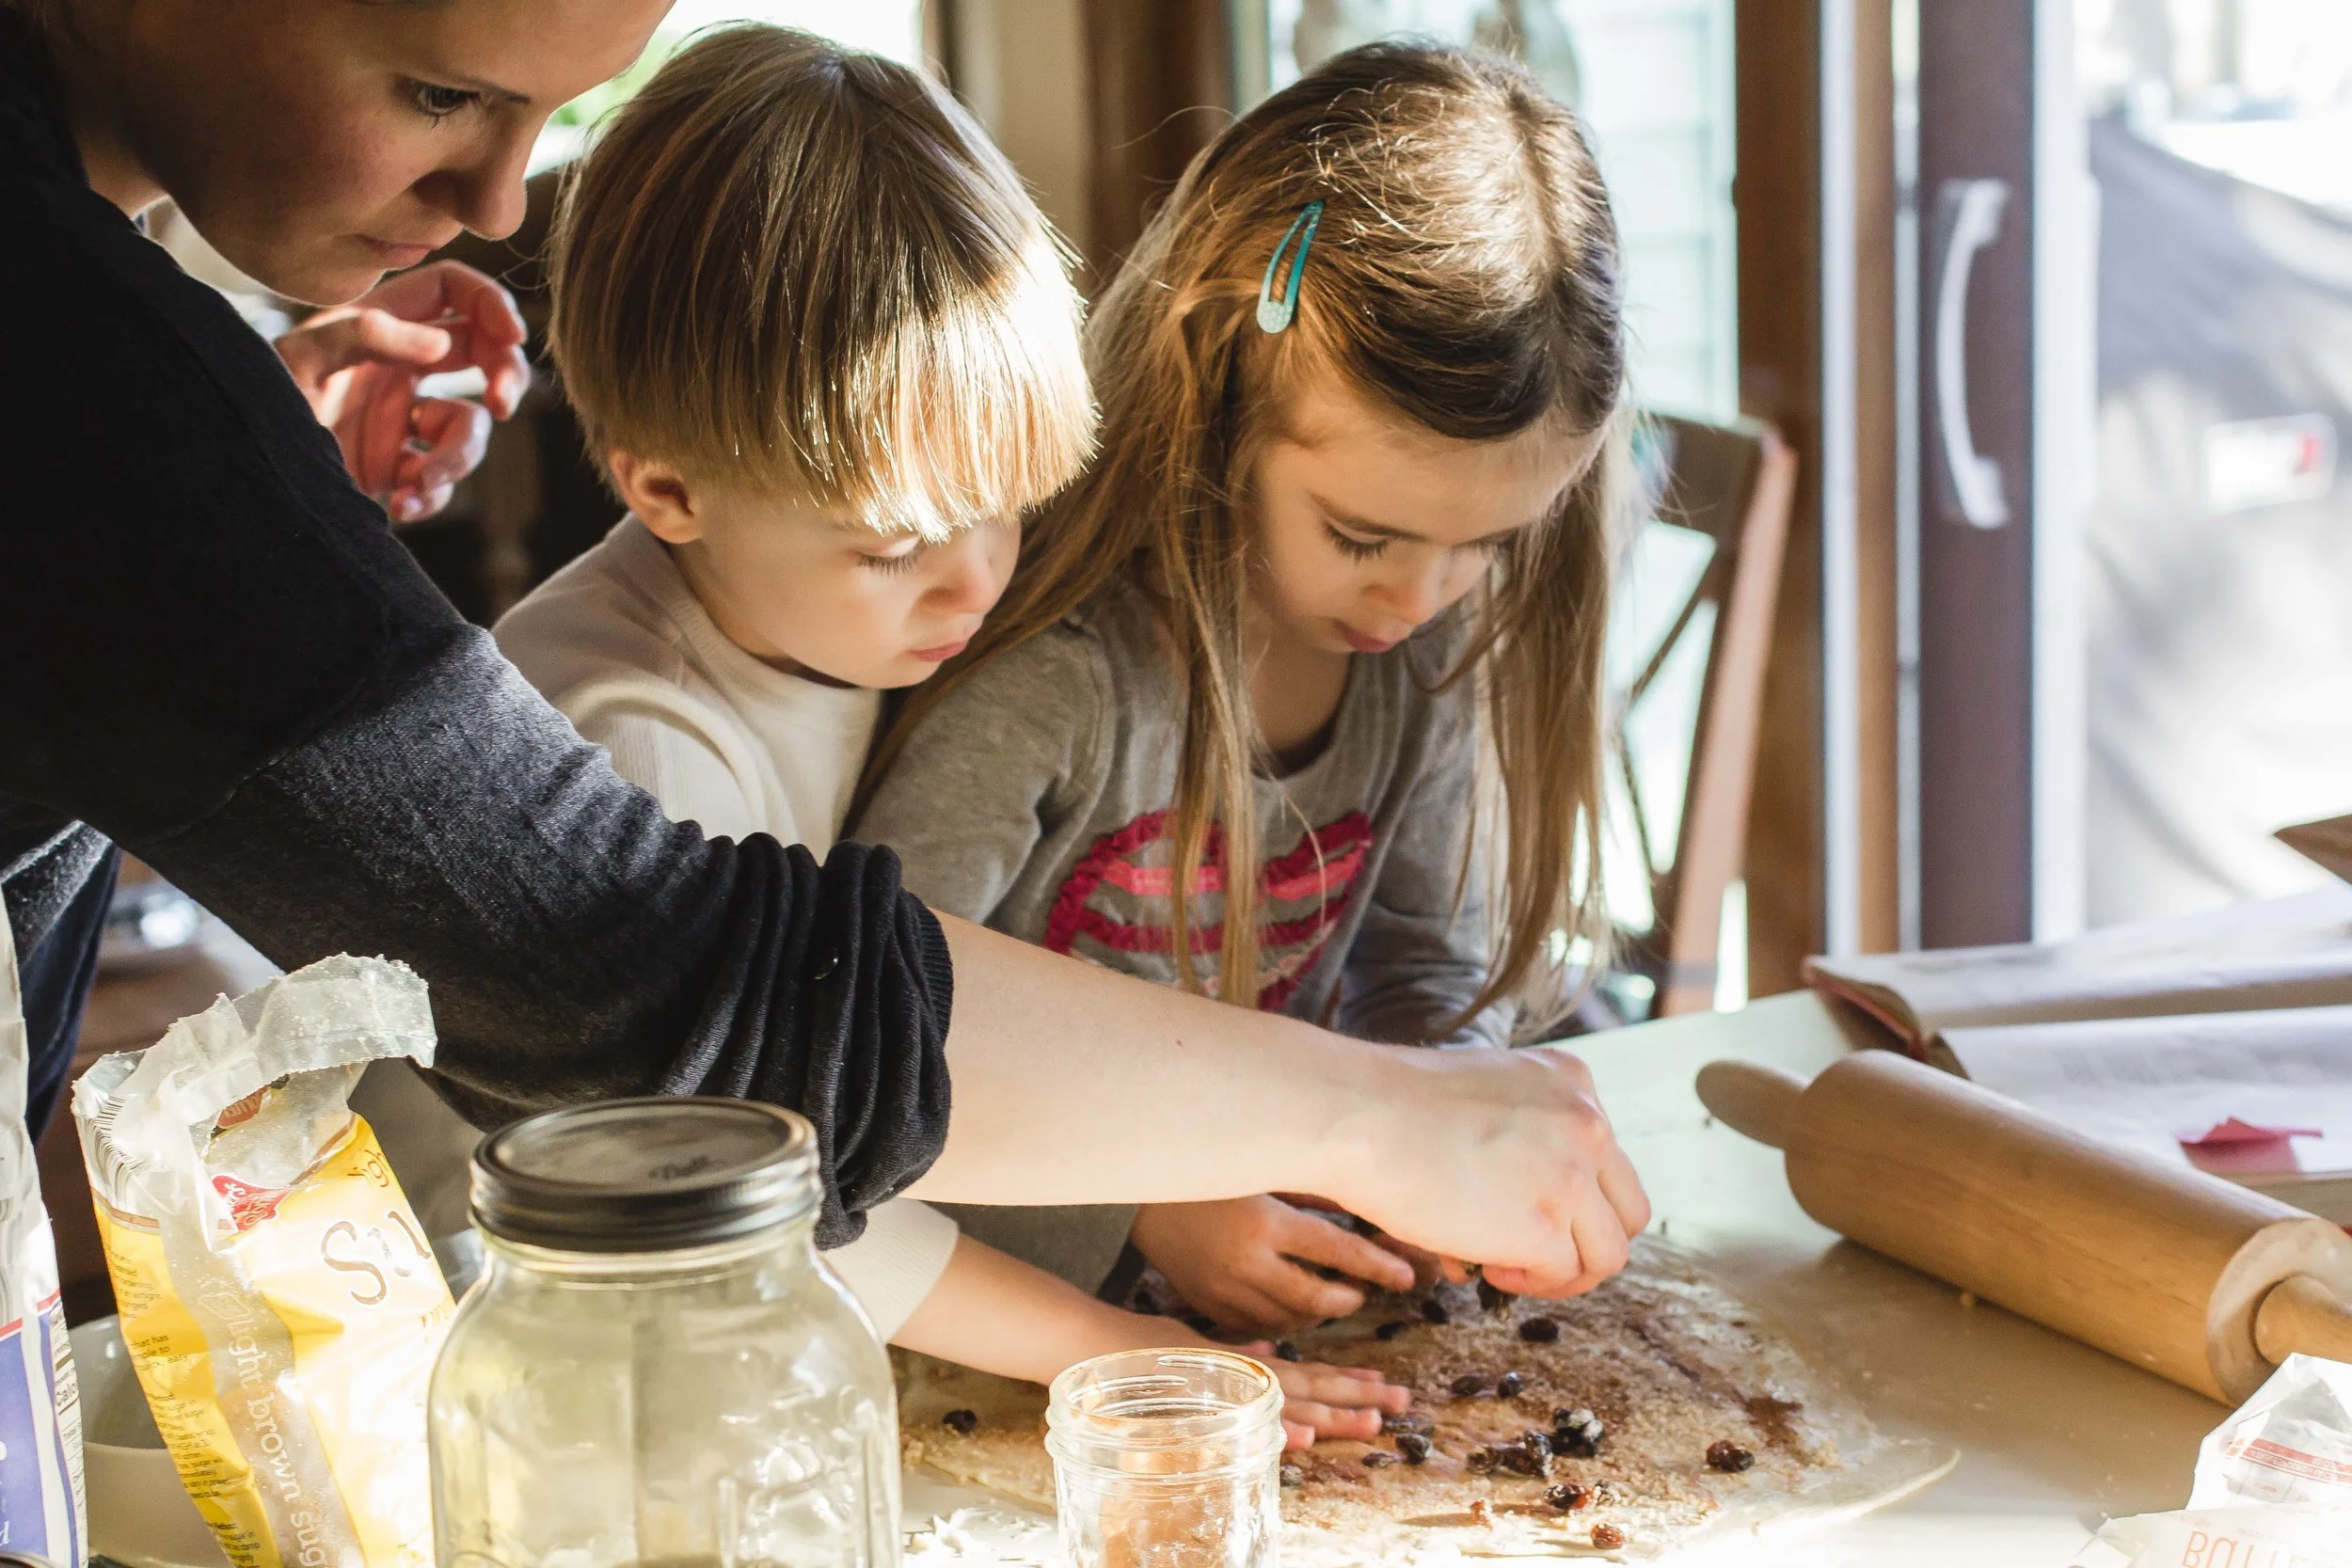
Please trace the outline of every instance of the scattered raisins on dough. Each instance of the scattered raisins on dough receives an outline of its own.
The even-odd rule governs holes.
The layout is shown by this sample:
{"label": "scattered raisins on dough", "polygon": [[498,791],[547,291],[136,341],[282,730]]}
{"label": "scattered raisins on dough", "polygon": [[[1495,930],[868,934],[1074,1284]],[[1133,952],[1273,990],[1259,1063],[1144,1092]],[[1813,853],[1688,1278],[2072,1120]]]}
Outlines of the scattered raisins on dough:
{"label": "scattered raisins on dough", "polygon": [[1292,1464],[1281,1465],[1279,1471],[1279,1484],[1286,1488],[1295,1488],[1303,1486],[1306,1481],[1306,1473],[1302,1466]]}
{"label": "scattered raisins on dough", "polygon": [[1381,1431],[1386,1434],[1413,1433],[1427,1436],[1434,1433],[1434,1422],[1427,1415],[1412,1412],[1383,1414]]}
{"label": "scattered raisins on dough", "polygon": [[1407,1322],[1401,1319],[1381,1323],[1375,1331],[1375,1338],[1382,1341],[1392,1340],[1413,1326]]}
{"label": "scattered raisins on dough", "polygon": [[1739,1473],[1749,1469],[1756,1461],[1752,1451],[1725,1439],[1712,1442],[1706,1451],[1706,1463],[1713,1469],[1726,1473]]}
{"label": "scattered raisins on dough", "polygon": [[1593,1546],[1602,1549],[1614,1549],[1624,1546],[1627,1538],[1624,1530],[1615,1525],[1604,1522],[1597,1524],[1592,1528],[1591,1538]]}
{"label": "scattered raisins on dough", "polygon": [[979,1423],[979,1418],[974,1410],[967,1408],[961,1408],[947,1411],[941,1418],[942,1424],[960,1434],[968,1435],[976,1430]]}
{"label": "scattered raisins on dough", "polygon": [[1560,1325],[1556,1320],[1547,1317],[1538,1316],[1529,1318],[1518,1324],[1517,1332],[1521,1340],[1532,1343],[1552,1343],[1558,1340],[1560,1334]]}
{"label": "scattered raisins on dough", "polygon": [[1303,1358],[1298,1348],[1292,1341],[1280,1340],[1274,1343],[1273,1352],[1275,1358],[1286,1362],[1300,1362]]}
{"label": "scattered raisins on dough", "polygon": [[1545,1492],[1545,1502],[1557,1512],[1566,1513],[1579,1511],[1591,1506],[1592,1497],[1588,1488],[1571,1481],[1553,1485]]}
{"label": "scattered raisins on dough", "polygon": [[1476,1283],[1476,1293],[1482,1308],[1490,1313],[1506,1309],[1515,1299],[1513,1295],[1495,1287],[1482,1276]]}
{"label": "scattered raisins on dough", "polygon": [[1423,1298],[1420,1307],[1421,1315],[1426,1323],[1435,1325],[1443,1325],[1450,1322],[1450,1316],[1444,1305],[1434,1297]]}
{"label": "scattered raisins on dough", "polygon": [[1397,1464],[1397,1455],[1386,1450],[1375,1449],[1365,1452],[1361,1457],[1361,1465],[1367,1468],[1382,1468]]}
{"label": "scattered raisins on dough", "polygon": [[1422,1433],[1407,1431],[1397,1433],[1394,1440],[1398,1454],[1407,1465],[1424,1465],[1430,1454],[1432,1447],[1430,1438]]}
{"label": "scattered raisins on dough", "polygon": [[1472,1473],[1488,1473],[1494,1470],[1500,1462],[1499,1451],[1491,1447],[1481,1447],[1470,1451],[1466,1458],[1466,1466]]}
{"label": "scattered raisins on dough", "polygon": [[1471,1398],[1486,1393],[1489,1384],[1484,1375],[1472,1372],[1467,1372],[1456,1377],[1450,1386],[1452,1394],[1458,1398]]}
{"label": "scattered raisins on dough", "polygon": [[1525,1380],[1522,1374],[1516,1370],[1505,1371],[1497,1381],[1496,1392],[1498,1398],[1508,1400],[1518,1397],[1524,1389]]}

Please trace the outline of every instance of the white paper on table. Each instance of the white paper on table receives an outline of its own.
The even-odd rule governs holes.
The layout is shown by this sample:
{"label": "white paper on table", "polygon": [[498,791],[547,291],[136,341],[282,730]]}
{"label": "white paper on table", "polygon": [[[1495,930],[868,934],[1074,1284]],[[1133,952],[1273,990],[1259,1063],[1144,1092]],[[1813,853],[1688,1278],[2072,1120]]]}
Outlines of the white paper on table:
{"label": "white paper on table", "polygon": [[2352,884],[2336,882],[2288,897],[2247,901],[2206,911],[2101,928],[2066,942],[1810,959],[1805,968],[1810,983],[1867,1008],[1915,1052],[1933,1035],[1963,1027],[2352,1004]]}
{"label": "white paper on table", "polygon": [[[1940,1037],[1973,1083],[2048,1114],[2082,1133],[2259,1186],[2265,1176],[2352,1172],[2352,1006],[1947,1029]],[[2230,1117],[2263,1126],[2318,1129],[2322,1135],[2188,1153],[2178,1135],[2209,1128]]]}

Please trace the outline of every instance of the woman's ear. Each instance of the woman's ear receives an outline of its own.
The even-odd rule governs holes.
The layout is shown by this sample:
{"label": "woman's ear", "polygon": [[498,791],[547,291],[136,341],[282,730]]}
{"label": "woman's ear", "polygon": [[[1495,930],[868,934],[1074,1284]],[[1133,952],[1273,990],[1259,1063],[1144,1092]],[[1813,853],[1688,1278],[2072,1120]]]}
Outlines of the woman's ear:
{"label": "woman's ear", "polygon": [[702,538],[706,522],[699,495],[680,471],[669,465],[617,449],[607,454],[607,465],[621,499],[647,529],[665,543],[681,546]]}

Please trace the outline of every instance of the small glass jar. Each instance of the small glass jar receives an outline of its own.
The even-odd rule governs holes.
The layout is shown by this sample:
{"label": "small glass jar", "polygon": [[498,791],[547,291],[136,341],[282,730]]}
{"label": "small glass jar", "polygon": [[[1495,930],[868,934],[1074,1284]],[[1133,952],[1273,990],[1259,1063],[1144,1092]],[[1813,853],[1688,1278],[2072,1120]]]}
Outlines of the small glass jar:
{"label": "small glass jar", "polygon": [[898,1456],[893,1387],[885,1353],[863,1311],[813,1251],[818,1197],[816,1136],[800,1116],[739,1101],[665,1098],[571,1107],[521,1120],[485,1139],[472,1159],[471,1214],[485,1242],[485,1272],[459,1307],[435,1370],[429,1403],[437,1556],[441,1568],[620,1568],[631,1564],[885,1568],[897,1562]]}
{"label": "small glass jar", "polygon": [[1055,1465],[1059,1531],[1069,1568],[1274,1568],[1279,1552],[1279,1465],[1283,1445],[1281,1389],[1267,1368],[1240,1354],[1213,1350],[1173,1349],[1120,1353],[1093,1358],[1066,1369],[1051,1385],[1046,1444]]}

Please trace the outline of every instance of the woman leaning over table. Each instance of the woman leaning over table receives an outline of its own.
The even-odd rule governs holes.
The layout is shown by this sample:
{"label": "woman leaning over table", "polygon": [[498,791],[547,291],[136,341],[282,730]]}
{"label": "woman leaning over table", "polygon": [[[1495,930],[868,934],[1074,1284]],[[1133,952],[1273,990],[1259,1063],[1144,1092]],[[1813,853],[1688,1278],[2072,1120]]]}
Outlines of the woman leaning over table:
{"label": "woman leaning over table", "polygon": [[[526,155],[551,109],[628,65],[662,17],[666,0],[12,0],[0,6],[0,353],[13,392],[0,445],[0,879],[26,974],[43,1110],[62,1079],[118,844],[135,851],[285,966],[342,950],[400,956],[433,984],[444,1096],[479,1124],[561,1101],[635,1093],[723,1093],[789,1104],[816,1121],[826,1153],[825,1242],[854,1236],[865,1210],[894,1193],[993,1203],[1187,1200],[1297,1190],[1342,1201],[1405,1241],[1486,1263],[1499,1285],[1539,1294],[1581,1291],[1620,1267],[1648,1208],[1575,1058],[1550,1052],[1462,1054],[1379,1048],[1099,972],[930,912],[900,890],[892,855],[844,845],[822,866],[765,838],[707,842],[614,775],[421,578],[384,524],[437,510],[528,383],[519,318],[491,280],[447,262],[398,275],[466,230],[496,238],[520,221]],[[226,305],[139,234],[137,215],[166,197],[235,265],[287,296],[334,307],[268,351]],[[486,406],[418,397],[420,375],[471,365],[487,374]]]}

